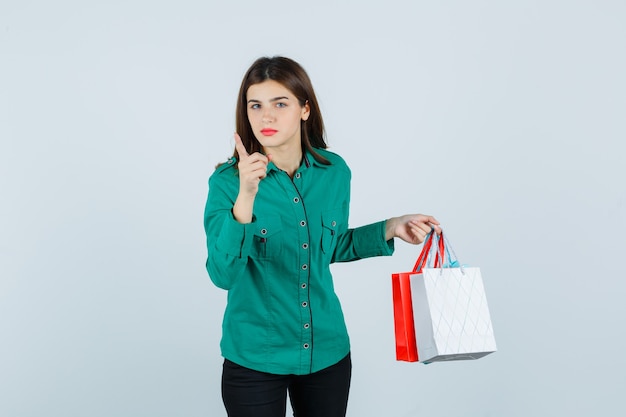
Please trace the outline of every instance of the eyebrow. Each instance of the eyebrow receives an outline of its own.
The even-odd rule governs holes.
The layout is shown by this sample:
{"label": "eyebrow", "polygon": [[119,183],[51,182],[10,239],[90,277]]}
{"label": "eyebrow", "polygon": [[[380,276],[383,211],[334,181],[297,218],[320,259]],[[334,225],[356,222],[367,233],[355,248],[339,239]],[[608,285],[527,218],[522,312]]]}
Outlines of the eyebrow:
{"label": "eyebrow", "polygon": [[[276,97],[269,100],[271,102],[273,102],[281,100],[289,100],[289,98],[285,96],[280,96],[282,97]],[[259,103],[262,101],[254,99],[250,99],[249,101],[248,99],[248,103],[254,102],[255,103]]]}

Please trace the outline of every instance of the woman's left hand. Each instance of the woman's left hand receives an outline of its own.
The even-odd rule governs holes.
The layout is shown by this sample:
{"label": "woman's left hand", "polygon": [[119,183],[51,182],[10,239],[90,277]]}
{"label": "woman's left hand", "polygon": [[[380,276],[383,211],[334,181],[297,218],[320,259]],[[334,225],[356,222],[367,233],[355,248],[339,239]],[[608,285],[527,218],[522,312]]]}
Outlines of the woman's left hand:
{"label": "woman's left hand", "polygon": [[441,233],[440,223],[432,216],[420,214],[410,214],[388,219],[386,223],[386,240],[397,237],[411,244],[419,244],[423,242],[429,232],[434,229],[437,234]]}

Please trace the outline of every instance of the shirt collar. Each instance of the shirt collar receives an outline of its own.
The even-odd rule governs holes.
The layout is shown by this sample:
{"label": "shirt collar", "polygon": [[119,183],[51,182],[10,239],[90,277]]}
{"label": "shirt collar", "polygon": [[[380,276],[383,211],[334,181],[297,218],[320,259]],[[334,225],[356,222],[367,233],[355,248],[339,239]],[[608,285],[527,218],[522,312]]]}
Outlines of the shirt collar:
{"label": "shirt collar", "polygon": [[[319,163],[308,150],[303,150],[303,156],[302,161],[300,166],[296,172],[297,172],[313,167],[311,166],[320,167],[326,167],[326,165]],[[271,160],[267,167],[267,172],[276,171],[281,171]]]}

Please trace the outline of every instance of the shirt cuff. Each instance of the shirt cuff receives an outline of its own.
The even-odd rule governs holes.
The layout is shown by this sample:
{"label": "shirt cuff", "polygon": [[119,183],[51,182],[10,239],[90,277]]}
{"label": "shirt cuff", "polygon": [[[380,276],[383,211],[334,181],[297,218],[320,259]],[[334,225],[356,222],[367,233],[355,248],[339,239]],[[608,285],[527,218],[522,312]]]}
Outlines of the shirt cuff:
{"label": "shirt cuff", "polygon": [[354,229],[353,238],[355,251],[359,258],[365,258],[377,256],[389,256],[393,254],[394,250],[394,240],[392,239],[385,241],[386,224],[386,220],[364,226],[359,227]]}
{"label": "shirt cuff", "polygon": [[231,213],[230,213],[225,220],[216,241],[216,245],[219,250],[238,258],[246,258],[249,256],[252,244],[254,233],[254,222],[243,224],[238,222]]}

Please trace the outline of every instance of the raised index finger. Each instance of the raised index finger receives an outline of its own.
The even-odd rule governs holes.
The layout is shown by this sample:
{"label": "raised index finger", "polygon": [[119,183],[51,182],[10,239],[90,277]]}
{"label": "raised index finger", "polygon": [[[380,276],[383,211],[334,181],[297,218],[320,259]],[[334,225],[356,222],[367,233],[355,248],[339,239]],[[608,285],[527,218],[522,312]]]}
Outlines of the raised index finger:
{"label": "raised index finger", "polygon": [[234,135],[235,143],[235,147],[240,157],[248,157],[249,155],[242,141],[240,136],[235,131]]}

